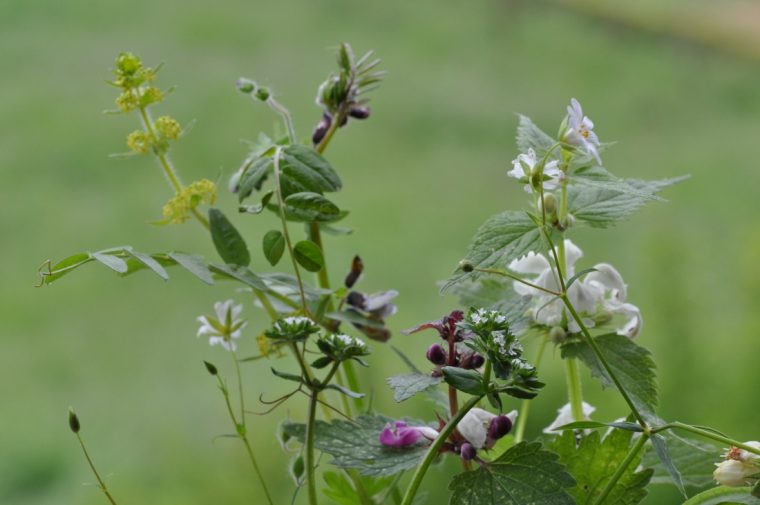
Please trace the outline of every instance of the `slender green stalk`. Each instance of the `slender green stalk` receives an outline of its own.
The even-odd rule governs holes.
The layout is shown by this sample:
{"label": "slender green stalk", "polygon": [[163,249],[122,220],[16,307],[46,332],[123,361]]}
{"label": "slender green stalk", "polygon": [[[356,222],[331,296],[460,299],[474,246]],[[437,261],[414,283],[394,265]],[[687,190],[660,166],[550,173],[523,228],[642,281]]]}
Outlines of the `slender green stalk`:
{"label": "slender green stalk", "polygon": [[553,291],[525,280],[516,275],[504,270],[497,269],[483,268],[474,268],[474,271],[499,275],[506,277],[521,283],[532,288],[555,296],[561,296],[560,292]]}
{"label": "slender green stalk", "polygon": [[652,429],[652,433],[656,433],[662,431],[675,428],[690,432],[704,437],[742,449],[757,455],[760,455],[760,449],[751,446],[724,436],[714,432],[679,422],[672,422],[656,428]]}
{"label": "slender green stalk", "polygon": [[585,416],[583,412],[583,395],[580,375],[577,360],[569,357],[564,359],[565,365],[568,394],[568,398],[571,408],[572,417],[575,422],[584,420]]}
{"label": "slender green stalk", "polygon": [[401,505],[411,505],[423,479],[430,465],[438,454],[441,447],[445,442],[461,420],[469,410],[476,406],[483,396],[473,396],[468,402],[464,404],[454,417],[451,418],[430,446],[424,458],[417,467],[410,483],[402,500]]}
{"label": "slender green stalk", "polygon": [[91,470],[96,478],[99,486],[101,490],[107,498],[112,505],[117,505],[114,499],[108,490],[104,482],[98,472],[91,458],[79,433],[75,433],[79,442],[81,448],[89,465]]}
{"label": "slender green stalk", "polygon": [[[515,431],[515,442],[516,444],[522,441],[524,436],[531,404],[531,400],[526,399],[522,400],[517,421],[517,425]],[[536,358],[533,363],[536,368],[538,368],[542,359],[548,341],[548,337],[545,337],[541,342],[537,351]]]}
{"label": "slender green stalk", "polygon": [[245,407],[243,387],[242,376],[240,369],[239,362],[237,358],[237,354],[233,351],[234,352],[230,352],[234,365],[238,388],[240,409],[240,420],[241,424],[245,427],[246,423],[245,414]]}
{"label": "slender green stalk", "polygon": [[607,483],[601,494],[594,503],[594,505],[602,505],[614,488],[617,483],[640,452],[649,438],[647,434],[643,433],[631,448],[625,458],[618,467],[613,475]]}
{"label": "slender green stalk", "polygon": [[[351,405],[349,401],[347,396],[343,394],[339,394],[343,408],[345,413],[348,417],[352,417]],[[346,383],[343,377],[344,372],[344,368],[342,367],[340,368],[336,377],[336,382],[342,387],[346,387]]]}
{"label": "slender green stalk", "polygon": [[648,430],[648,425],[640,413],[620,381],[615,374],[606,358],[590,334],[582,319],[565,294],[561,298],[575,321],[579,326],[584,337],[596,356],[602,364],[607,373],[613,381],[617,389],[628,405],[637,421],[645,430]]}
{"label": "slender green stalk", "polygon": [[312,389],[309,399],[308,414],[308,418],[306,426],[305,449],[305,460],[307,476],[307,485],[309,501],[310,505],[317,505],[317,493],[315,472],[316,468],[316,463],[314,455],[315,422],[316,418],[316,408],[318,396],[318,391]]}
{"label": "slender green stalk", "polygon": [[287,108],[275,100],[273,96],[270,95],[266,101],[267,105],[279,114],[280,114],[286,127],[288,134],[289,142],[294,145],[297,141],[297,138],[290,113]]}

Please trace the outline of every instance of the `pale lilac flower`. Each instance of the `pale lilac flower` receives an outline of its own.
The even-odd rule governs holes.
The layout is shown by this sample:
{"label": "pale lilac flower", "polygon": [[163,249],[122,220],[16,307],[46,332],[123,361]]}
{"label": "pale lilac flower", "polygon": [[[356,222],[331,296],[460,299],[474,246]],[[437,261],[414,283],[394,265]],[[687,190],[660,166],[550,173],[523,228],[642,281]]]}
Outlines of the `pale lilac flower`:
{"label": "pale lilac flower", "polygon": [[233,339],[237,339],[241,336],[242,330],[246,325],[247,321],[239,318],[242,311],[242,304],[234,305],[233,300],[228,300],[224,302],[218,302],[214,304],[214,308],[216,317],[208,316],[201,316],[196,319],[202,324],[197,333],[198,337],[205,336],[209,336],[209,343],[211,346],[220,345],[228,351],[236,351],[236,345]]}
{"label": "pale lilac flower", "polygon": [[592,156],[601,165],[601,160],[598,153],[598,147],[601,143],[593,130],[594,126],[593,122],[586,116],[584,116],[580,103],[573,97],[570,105],[567,109],[568,113],[568,129],[564,136],[564,140],[573,145],[579,147]]}
{"label": "pale lilac flower", "polygon": [[[537,169],[538,160],[535,152],[532,148],[526,153],[520,154],[512,163],[514,168],[507,173],[508,176],[521,180],[530,180],[535,173]],[[556,160],[546,162],[543,169],[543,175],[549,178],[543,181],[543,188],[548,191],[551,191],[558,188],[565,174],[559,168]],[[526,184],[524,188],[526,192],[532,193],[531,184]]]}
{"label": "pale lilac flower", "polygon": [[406,422],[396,420],[393,424],[387,423],[379,436],[379,441],[382,445],[390,447],[406,447],[414,445],[423,439],[431,441],[435,439],[439,434],[437,430],[427,426],[408,426]]}
{"label": "pale lilac flower", "polygon": [[468,411],[457,426],[458,430],[467,441],[476,449],[490,449],[498,440],[509,432],[517,417],[518,413],[514,410],[507,414],[498,416],[495,414],[479,408],[474,408]]}
{"label": "pale lilac flower", "polygon": [[568,403],[559,409],[557,418],[547,427],[542,431],[546,434],[555,434],[559,432],[557,428],[577,421],[588,420],[590,419],[590,415],[596,410],[593,406],[585,402],[582,402],[582,408],[584,419],[580,420],[577,420],[573,418],[571,405]]}

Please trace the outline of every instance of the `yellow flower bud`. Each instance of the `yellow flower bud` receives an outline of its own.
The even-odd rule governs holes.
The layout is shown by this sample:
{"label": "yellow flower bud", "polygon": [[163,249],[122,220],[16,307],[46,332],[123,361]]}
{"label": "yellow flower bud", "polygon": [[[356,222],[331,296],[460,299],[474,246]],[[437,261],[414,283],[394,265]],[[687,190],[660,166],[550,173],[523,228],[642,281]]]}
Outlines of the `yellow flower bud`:
{"label": "yellow flower bud", "polygon": [[130,52],[121,52],[116,60],[116,68],[119,73],[126,75],[132,75],[141,69],[142,65],[141,59]]}
{"label": "yellow flower bud", "polygon": [[162,116],[156,119],[155,124],[156,129],[161,136],[167,139],[176,140],[181,135],[181,127],[177,121],[169,116]]}
{"label": "yellow flower bud", "polygon": [[127,144],[130,149],[134,152],[139,154],[143,154],[147,153],[150,147],[151,143],[149,136],[145,132],[141,130],[136,130],[128,135],[127,140]]}
{"label": "yellow flower bud", "polygon": [[117,106],[121,112],[129,112],[133,110],[138,107],[138,101],[135,97],[133,93],[129,91],[123,91],[117,98],[115,102]]}

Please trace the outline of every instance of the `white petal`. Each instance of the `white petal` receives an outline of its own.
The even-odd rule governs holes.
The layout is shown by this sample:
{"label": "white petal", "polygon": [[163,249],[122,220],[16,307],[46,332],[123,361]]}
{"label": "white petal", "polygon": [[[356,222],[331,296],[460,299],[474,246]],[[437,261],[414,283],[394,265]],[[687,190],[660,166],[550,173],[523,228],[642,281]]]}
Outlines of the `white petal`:
{"label": "white petal", "polygon": [[[552,434],[556,433],[556,428],[569,424],[577,420],[573,418],[571,405],[568,403],[558,410],[558,415],[551,425],[544,429],[543,432],[547,434]],[[582,409],[585,421],[589,419],[591,414],[595,411],[595,407],[583,401],[582,405]]]}
{"label": "white petal", "polygon": [[601,263],[594,266],[596,271],[590,273],[585,277],[585,282],[592,284],[597,283],[605,289],[610,291],[613,298],[620,302],[624,302],[627,297],[627,288],[621,275],[612,265],[605,263]]}
{"label": "white petal", "polygon": [[543,255],[535,253],[531,251],[521,258],[511,261],[508,267],[509,269],[519,273],[530,274],[541,274],[546,270],[550,269],[550,265],[547,259]]}
{"label": "white petal", "polygon": [[522,167],[516,159],[513,163],[513,169],[507,172],[508,177],[509,176],[517,179],[521,179],[526,176],[526,175]]}
{"label": "white petal", "polygon": [[578,259],[580,259],[583,255],[581,249],[568,239],[564,240],[565,252],[565,257],[566,275],[571,276],[574,274],[574,266]]}
{"label": "white petal", "polygon": [[473,408],[466,414],[457,426],[457,428],[464,438],[468,440],[475,448],[480,448],[484,447],[486,441],[489,423],[496,415],[479,408]]}
{"label": "white petal", "polygon": [[579,102],[575,98],[571,98],[571,104],[567,107],[568,117],[568,123],[572,129],[576,129],[580,125],[583,118],[583,114],[581,106]]}
{"label": "white petal", "polygon": [[514,424],[518,416],[519,415],[517,410],[513,410],[506,414],[506,417],[508,417],[514,426]]}
{"label": "white petal", "polygon": [[416,426],[415,429],[423,435],[426,439],[430,440],[434,440],[438,437],[439,433],[438,431],[430,427],[426,426]]}
{"label": "white petal", "polygon": [[238,319],[241,314],[243,309],[243,305],[241,304],[236,304],[238,305],[233,305],[231,309],[231,319],[234,321]]}
{"label": "white petal", "polygon": [[221,324],[225,324],[226,319],[229,308],[233,302],[232,300],[228,300],[223,302],[215,302],[214,307],[218,320]]}
{"label": "white petal", "polygon": [[620,303],[610,299],[605,305],[606,309],[613,313],[621,313],[629,318],[625,325],[617,330],[618,334],[633,338],[639,335],[643,326],[643,318],[640,309],[634,305],[629,303]]}

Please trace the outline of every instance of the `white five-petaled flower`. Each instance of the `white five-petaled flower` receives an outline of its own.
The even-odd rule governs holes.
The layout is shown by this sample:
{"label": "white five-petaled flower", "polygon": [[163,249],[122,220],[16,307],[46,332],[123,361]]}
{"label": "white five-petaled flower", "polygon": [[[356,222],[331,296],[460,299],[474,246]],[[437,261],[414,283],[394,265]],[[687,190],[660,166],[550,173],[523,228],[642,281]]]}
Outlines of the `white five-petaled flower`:
{"label": "white five-petaled flower", "polygon": [[[568,298],[575,309],[583,318],[584,323],[588,328],[595,325],[594,316],[620,314],[627,318],[626,323],[616,332],[632,338],[640,333],[643,321],[639,308],[632,304],[626,302],[627,292],[626,286],[619,272],[609,264],[601,263],[594,266],[594,271],[575,281],[568,290]],[[515,281],[513,285],[516,292],[523,296],[530,296],[534,298],[534,305],[531,311],[533,319],[536,323],[548,326],[558,326],[567,320],[567,330],[573,333],[580,332],[580,326],[566,313],[563,301],[551,294]],[[532,283],[545,289],[556,292],[560,290],[556,270],[544,255],[530,252],[521,258],[513,260],[509,265],[509,269],[522,274],[533,275]],[[564,240],[565,261],[563,276],[568,279],[575,275],[575,264],[582,256],[582,251],[569,240]]]}
{"label": "white five-petaled flower", "polygon": [[[535,151],[531,148],[527,153],[520,154],[516,159],[512,161],[513,167],[506,175],[521,180],[526,179],[530,180],[538,168],[537,166],[538,162]],[[546,179],[543,182],[544,190],[551,191],[558,188],[564,174],[559,168],[556,160],[546,162],[543,168],[543,174]],[[530,183],[524,186],[525,191],[529,193],[532,191]]]}
{"label": "white five-petaled flower", "polygon": [[601,160],[597,148],[601,143],[593,130],[594,126],[593,122],[586,116],[584,116],[580,103],[573,97],[570,105],[567,109],[568,113],[568,129],[564,136],[564,140],[571,144],[581,148],[593,157],[601,165]]}
{"label": "white five-petaled flower", "polygon": [[[573,418],[571,405],[568,403],[559,409],[557,418],[547,427],[542,431],[547,434],[555,434],[559,432],[557,428],[581,420],[577,420]],[[591,405],[585,402],[582,402],[582,407],[584,419],[582,420],[589,420],[591,415],[596,409]]]}
{"label": "white five-petaled flower", "polygon": [[240,337],[243,329],[248,322],[239,318],[243,308],[242,304],[234,305],[233,299],[222,302],[215,302],[214,307],[216,318],[209,316],[200,316],[196,319],[202,324],[197,333],[198,337],[205,336],[209,336],[209,344],[213,346],[218,344],[228,351],[236,351],[236,343],[232,340]]}

